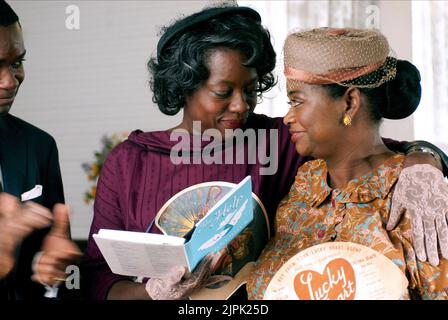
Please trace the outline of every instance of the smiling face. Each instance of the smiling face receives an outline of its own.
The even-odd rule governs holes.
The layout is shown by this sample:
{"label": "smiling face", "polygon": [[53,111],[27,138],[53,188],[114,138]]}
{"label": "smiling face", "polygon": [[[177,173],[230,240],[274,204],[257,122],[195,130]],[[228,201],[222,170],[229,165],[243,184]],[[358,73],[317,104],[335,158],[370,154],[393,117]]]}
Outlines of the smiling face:
{"label": "smiling face", "polygon": [[303,156],[312,156],[316,158],[326,158],[335,153],[338,149],[338,145],[345,140],[343,137],[346,131],[341,121],[344,111],[344,104],[343,99],[333,99],[322,86],[312,85],[299,83],[288,80],[287,84],[288,96],[290,101],[291,107],[284,119],[284,123],[290,127],[291,137],[292,142],[295,144],[297,152]]}
{"label": "smiling face", "polygon": [[24,79],[24,74],[23,63],[25,51],[22,34],[22,32],[18,23],[15,23],[6,27],[0,26],[0,113],[8,113],[12,105],[20,85]]}
{"label": "smiling face", "polygon": [[258,78],[255,68],[248,68],[242,65],[246,58],[239,51],[227,49],[217,49],[208,54],[207,64],[209,71],[209,77],[203,83],[191,96],[187,97],[184,112],[184,117],[181,126],[185,128],[191,132],[192,121],[200,121],[202,130],[216,128],[224,137],[225,129],[234,129],[239,128],[244,124],[249,114],[255,107],[257,100],[257,92]]}

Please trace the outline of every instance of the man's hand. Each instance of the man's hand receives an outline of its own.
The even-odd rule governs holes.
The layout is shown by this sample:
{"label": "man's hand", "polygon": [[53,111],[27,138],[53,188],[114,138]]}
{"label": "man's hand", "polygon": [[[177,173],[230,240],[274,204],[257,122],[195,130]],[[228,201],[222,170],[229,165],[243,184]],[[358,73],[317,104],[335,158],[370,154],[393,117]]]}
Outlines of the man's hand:
{"label": "man's hand", "polygon": [[17,198],[6,193],[1,193],[0,196],[0,279],[8,274],[14,266],[14,252],[17,245],[34,230],[43,228],[49,226],[52,220],[52,216],[49,210],[34,203],[29,202],[21,205]]}
{"label": "man's hand", "polygon": [[430,264],[435,266],[439,264],[439,257],[437,247],[437,241],[442,255],[446,260],[448,256],[448,185],[443,176],[442,172],[427,164],[411,166],[403,169],[400,175],[393,194],[391,212],[387,227],[388,230],[392,230],[397,224],[402,213],[406,211],[409,215],[412,223],[413,241],[413,245],[419,260],[426,261],[428,256]]}
{"label": "man's hand", "polygon": [[66,276],[65,271],[66,267],[80,258],[81,253],[78,247],[70,240],[69,233],[69,210],[67,206],[62,204],[56,204],[54,208],[54,223],[49,233],[44,239],[41,250],[34,259],[33,266],[34,273],[32,279],[37,282],[41,283],[45,285],[52,286],[59,282],[64,281]]}

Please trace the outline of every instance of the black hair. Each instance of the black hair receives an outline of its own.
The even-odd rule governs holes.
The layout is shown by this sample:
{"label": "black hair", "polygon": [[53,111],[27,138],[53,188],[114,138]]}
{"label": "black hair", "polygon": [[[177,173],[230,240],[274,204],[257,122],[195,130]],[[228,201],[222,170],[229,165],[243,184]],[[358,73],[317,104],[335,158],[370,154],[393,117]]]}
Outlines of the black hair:
{"label": "black hair", "polygon": [[[376,88],[358,88],[366,99],[368,105],[370,116],[374,123],[379,123],[382,118],[393,119],[402,119],[407,117],[413,113],[419,105],[421,97],[421,86],[420,84],[421,78],[419,70],[411,63],[405,60],[397,60],[397,68],[396,77],[391,81],[387,82]],[[332,98],[341,98],[348,88],[337,84],[323,85]],[[380,70],[374,72],[383,72]],[[368,77],[368,75],[362,77]]]}
{"label": "black hair", "polygon": [[7,2],[3,0],[0,0],[0,26],[6,27],[11,25],[19,21],[19,19],[17,15]]}
{"label": "black hair", "polygon": [[[193,26],[187,31],[180,34],[167,45],[160,53],[157,58],[151,58],[147,64],[151,77],[149,82],[153,95],[153,100],[164,114],[175,115],[184,107],[186,97],[190,96],[209,76],[209,70],[207,64],[207,58],[214,49],[225,48],[240,51],[247,59],[242,65],[251,68],[255,68],[258,76],[258,85],[257,90],[260,96],[264,92],[272,88],[276,82],[272,72],[275,67],[276,54],[270,41],[270,33],[255,19],[247,14],[235,13],[231,15],[224,15],[216,17]],[[170,27],[170,28],[183,21],[179,20]]]}

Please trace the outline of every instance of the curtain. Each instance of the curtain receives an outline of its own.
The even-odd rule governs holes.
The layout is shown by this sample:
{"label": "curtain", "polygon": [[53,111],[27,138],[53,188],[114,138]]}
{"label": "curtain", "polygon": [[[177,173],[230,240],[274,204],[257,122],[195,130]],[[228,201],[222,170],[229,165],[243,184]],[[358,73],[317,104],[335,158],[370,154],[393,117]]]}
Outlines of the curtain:
{"label": "curtain", "polygon": [[413,60],[421,72],[422,80],[422,101],[414,116],[415,133],[416,139],[421,139],[433,142],[447,153],[448,151],[448,38],[447,32],[448,26],[448,2],[444,1],[413,1],[412,6],[413,18],[412,22],[413,26]]}

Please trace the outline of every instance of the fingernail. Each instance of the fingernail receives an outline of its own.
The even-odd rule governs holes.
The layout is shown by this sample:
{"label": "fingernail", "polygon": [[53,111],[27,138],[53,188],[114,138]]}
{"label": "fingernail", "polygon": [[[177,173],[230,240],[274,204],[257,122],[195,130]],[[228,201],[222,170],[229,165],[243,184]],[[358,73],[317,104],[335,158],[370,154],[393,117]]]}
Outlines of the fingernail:
{"label": "fingernail", "polygon": [[423,262],[427,261],[427,257],[426,254],[418,253],[416,254],[419,261]]}
{"label": "fingernail", "polygon": [[439,265],[439,259],[430,259],[429,261],[431,265],[435,267]]}

